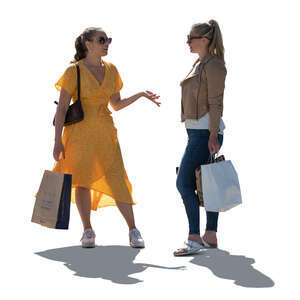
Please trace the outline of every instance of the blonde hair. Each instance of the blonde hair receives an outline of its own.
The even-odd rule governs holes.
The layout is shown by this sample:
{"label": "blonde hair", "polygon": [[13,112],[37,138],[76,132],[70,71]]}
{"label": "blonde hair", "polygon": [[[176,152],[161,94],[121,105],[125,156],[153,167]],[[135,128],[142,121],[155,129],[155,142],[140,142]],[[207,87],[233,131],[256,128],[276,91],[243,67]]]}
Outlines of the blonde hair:
{"label": "blonde hair", "polygon": [[224,62],[224,49],[222,36],[221,31],[218,24],[215,20],[211,20],[207,23],[197,23],[193,25],[192,26],[192,30],[194,30],[200,35],[207,38],[210,42],[208,47],[208,51],[210,55],[217,56],[223,60]]}
{"label": "blonde hair", "polygon": [[[207,23],[197,23],[193,25],[192,26],[192,30],[196,30],[199,35],[207,38],[210,42],[208,47],[208,51],[210,55],[215,56],[217,56],[222,59],[225,64],[224,57],[224,49],[222,35],[218,24],[215,20],[211,20]],[[200,60],[200,58],[198,58],[194,63],[191,69],[188,74],[185,78],[187,78],[189,75],[193,70],[195,66]]]}

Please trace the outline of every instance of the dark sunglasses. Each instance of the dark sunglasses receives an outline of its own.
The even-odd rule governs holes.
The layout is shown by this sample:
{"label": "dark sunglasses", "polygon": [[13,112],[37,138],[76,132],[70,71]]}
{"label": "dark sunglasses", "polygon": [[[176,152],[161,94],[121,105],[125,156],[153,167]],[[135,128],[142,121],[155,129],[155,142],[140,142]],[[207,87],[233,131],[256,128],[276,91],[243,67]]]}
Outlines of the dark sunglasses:
{"label": "dark sunglasses", "polygon": [[98,39],[96,40],[101,44],[105,44],[107,41],[109,45],[112,41],[112,38],[107,38],[101,37]]}
{"label": "dark sunglasses", "polygon": [[204,37],[202,36],[195,36],[187,35],[187,41],[189,42],[194,39],[200,39]]}

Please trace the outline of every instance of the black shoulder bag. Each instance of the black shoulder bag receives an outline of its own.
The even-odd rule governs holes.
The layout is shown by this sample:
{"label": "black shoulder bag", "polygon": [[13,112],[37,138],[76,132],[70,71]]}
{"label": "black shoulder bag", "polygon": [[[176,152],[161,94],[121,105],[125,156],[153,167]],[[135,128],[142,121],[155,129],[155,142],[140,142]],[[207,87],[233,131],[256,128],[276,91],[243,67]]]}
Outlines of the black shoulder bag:
{"label": "black shoulder bag", "polygon": [[[65,118],[64,125],[65,126],[73,124],[83,120],[84,118],[84,114],[81,103],[80,94],[80,70],[78,64],[76,64],[77,76],[77,85],[78,97],[77,101],[76,101],[68,107]],[[55,127],[55,117],[54,115],[53,124]],[[57,100],[53,102],[56,104],[58,104]]]}

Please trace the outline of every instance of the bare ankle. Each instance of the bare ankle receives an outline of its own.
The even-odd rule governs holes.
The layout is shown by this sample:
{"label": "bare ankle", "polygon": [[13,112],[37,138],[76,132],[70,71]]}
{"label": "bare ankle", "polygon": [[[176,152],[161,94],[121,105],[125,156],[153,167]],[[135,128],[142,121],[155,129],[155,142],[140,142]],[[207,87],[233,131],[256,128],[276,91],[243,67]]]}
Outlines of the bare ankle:
{"label": "bare ankle", "polygon": [[208,230],[206,230],[205,233],[205,235],[214,236],[216,236],[216,231]]}
{"label": "bare ankle", "polygon": [[202,243],[202,239],[201,238],[199,233],[199,235],[197,234],[189,234],[188,239],[194,241],[199,242],[197,243]]}
{"label": "bare ankle", "polygon": [[84,231],[86,231],[88,229],[92,229],[92,226],[90,225],[86,225],[88,226],[84,226]]}
{"label": "bare ankle", "polygon": [[129,231],[134,230],[132,229],[136,229],[136,226],[129,226],[128,229],[129,227]]}

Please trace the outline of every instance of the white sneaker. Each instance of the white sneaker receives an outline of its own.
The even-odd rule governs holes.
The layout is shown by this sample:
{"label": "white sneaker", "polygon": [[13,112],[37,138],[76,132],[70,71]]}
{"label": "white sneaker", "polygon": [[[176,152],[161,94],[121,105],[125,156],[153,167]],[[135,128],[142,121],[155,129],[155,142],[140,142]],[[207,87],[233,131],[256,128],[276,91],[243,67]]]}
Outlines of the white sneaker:
{"label": "white sneaker", "polygon": [[82,237],[80,241],[82,242],[82,247],[85,248],[91,248],[95,247],[95,239],[96,235],[92,228],[89,228],[85,230]]}
{"label": "white sneaker", "polygon": [[142,237],[138,229],[134,228],[129,233],[130,246],[134,248],[143,248],[145,247],[143,238]]}

